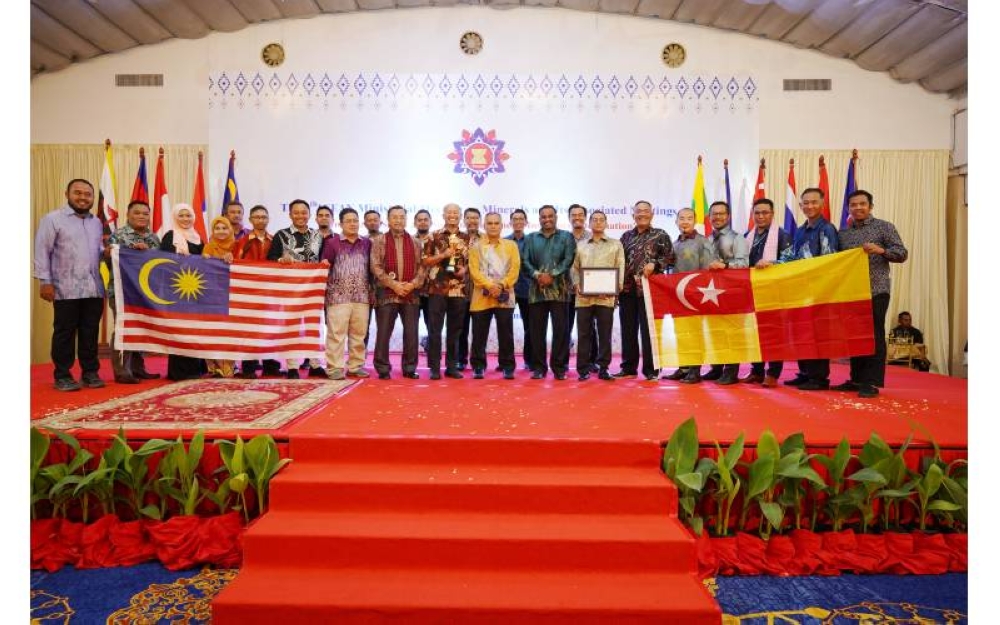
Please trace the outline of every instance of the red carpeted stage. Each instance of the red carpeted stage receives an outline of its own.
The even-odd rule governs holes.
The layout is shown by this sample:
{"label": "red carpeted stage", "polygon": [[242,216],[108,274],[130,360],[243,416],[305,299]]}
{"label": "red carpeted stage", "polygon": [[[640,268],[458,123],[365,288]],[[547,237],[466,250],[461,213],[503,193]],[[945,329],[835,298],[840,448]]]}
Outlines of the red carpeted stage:
{"label": "red carpeted stage", "polygon": [[[911,449],[929,448],[931,439],[951,458],[967,453],[967,381],[890,366],[886,387],[878,398],[864,401],[854,394],[741,384],[723,388],[709,381],[693,387],[667,381],[531,380],[523,370],[513,382],[490,370],[484,380],[428,380],[423,369],[421,379],[366,380],[343,391],[271,432],[295,460],[272,484],[272,509],[246,532],[242,573],[214,602],[214,623],[375,622],[385,621],[486,623],[491,622],[719,622],[719,610],[696,577],[694,542],[676,519],[677,493],[658,469],[662,443],[679,423],[694,415],[703,447],[729,442],[744,431],[749,448],[766,428],[781,438],[802,431],[810,450],[833,448],[845,435],[857,451],[874,430],[894,448],[912,435]],[[50,365],[32,369],[32,419],[148,389],[162,381],[61,394],[51,389]],[[115,430],[79,430],[80,438],[104,439]],[[148,429],[128,435],[137,438],[178,434]],[[832,381],[846,379],[847,366],[834,364]],[[163,372],[165,360],[151,357],[152,370]],[[217,437],[235,436],[239,428],[210,432]]]}

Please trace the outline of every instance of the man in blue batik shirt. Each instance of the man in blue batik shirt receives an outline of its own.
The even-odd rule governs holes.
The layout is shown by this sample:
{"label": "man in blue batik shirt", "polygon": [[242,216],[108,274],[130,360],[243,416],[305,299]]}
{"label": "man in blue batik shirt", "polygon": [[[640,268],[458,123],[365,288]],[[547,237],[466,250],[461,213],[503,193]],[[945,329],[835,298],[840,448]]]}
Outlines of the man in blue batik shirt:
{"label": "man in blue batik shirt", "polygon": [[[800,207],[807,220],[796,232],[793,241],[793,255],[795,260],[832,254],[841,250],[836,228],[823,217],[823,207],[826,199],[823,190],[816,188],[806,188],[800,196]],[[799,373],[794,379],[785,381],[785,385],[794,386],[802,390],[824,390],[829,388],[830,359],[806,359],[798,361]]]}

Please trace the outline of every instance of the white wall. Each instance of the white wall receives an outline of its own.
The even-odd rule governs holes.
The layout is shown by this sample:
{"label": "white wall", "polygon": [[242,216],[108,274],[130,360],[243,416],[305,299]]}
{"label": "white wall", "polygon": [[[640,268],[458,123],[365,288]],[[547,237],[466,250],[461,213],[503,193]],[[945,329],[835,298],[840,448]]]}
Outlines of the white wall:
{"label": "white wall", "polygon": [[[31,81],[31,140],[35,143],[101,143],[107,137],[118,143],[208,143],[208,74],[214,56],[246,55],[243,64],[267,68],[257,60],[261,47],[271,41],[282,41],[289,58],[284,68],[294,67],[298,59],[326,54],[325,65],[352,69],[424,72],[623,71],[689,74],[711,71],[753,75],[759,84],[760,147],[816,149],[946,149],[951,147],[951,115],[956,103],[944,96],[930,94],[917,85],[901,85],[885,74],[863,71],[852,62],[745,35],[662,20],[557,9],[527,8],[500,10],[483,7],[452,7],[350,13],[256,25],[236,33],[215,33],[201,40],[175,40],[98,58]],[[115,73],[164,73],[164,88],[115,88]],[[783,93],[784,78],[831,78],[832,92]],[[680,70],[668,70],[658,61],[661,48],[673,40],[685,45],[688,60]],[[610,32],[622,45],[596,51],[588,38],[563,36],[569,23],[577,33],[582,23],[605,39]],[[482,54],[468,58],[458,50],[458,38],[466,29],[481,32],[486,43]]]}

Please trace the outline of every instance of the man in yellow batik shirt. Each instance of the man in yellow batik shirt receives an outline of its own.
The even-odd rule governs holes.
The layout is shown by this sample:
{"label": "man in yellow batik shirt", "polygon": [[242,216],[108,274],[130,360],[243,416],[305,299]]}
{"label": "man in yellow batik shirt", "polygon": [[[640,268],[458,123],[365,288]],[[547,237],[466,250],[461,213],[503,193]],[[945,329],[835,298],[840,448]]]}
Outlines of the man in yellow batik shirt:
{"label": "man in yellow batik shirt", "polygon": [[516,300],[513,289],[520,272],[520,257],[516,242],[501,238],[502,222],[500,213],[490,212],[485,217],[485,237],[481,237],[470,249],[469,266],[472,282],[471,312],[472,336],[471,363],[475,379],[482,379],[486,368],[486,345],[492,318],[496,318],[498,344],[499,349],[498,360],[505,379],[514,379],[515,360],[514,356],[513,311]]}

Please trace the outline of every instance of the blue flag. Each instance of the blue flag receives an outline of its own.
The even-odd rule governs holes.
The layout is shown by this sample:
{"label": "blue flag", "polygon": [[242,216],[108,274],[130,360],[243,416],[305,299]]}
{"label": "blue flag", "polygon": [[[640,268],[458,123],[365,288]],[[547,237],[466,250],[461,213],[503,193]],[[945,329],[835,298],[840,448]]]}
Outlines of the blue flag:
{"label": "blue flag", "polygon": [[850,160],[848,171],[840,223],[840,229],[844,229],[848,227],[849,213],[849,198],[850,194],[857,190],[855,171],[855,164],[856,158]]}
{"label": "blue flag", "polygon": [[224,195],[222,205],[221,214],[225,215],[226,209],[230,203],[235,202],[240,203],[238,188],[235,178],[234,168],[235,166],[235,153],[231,152],[229,163],[227,178],[224,191]]}

